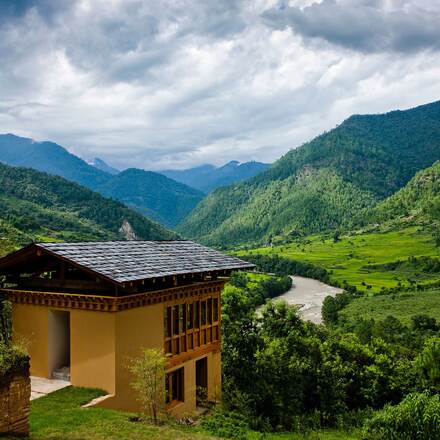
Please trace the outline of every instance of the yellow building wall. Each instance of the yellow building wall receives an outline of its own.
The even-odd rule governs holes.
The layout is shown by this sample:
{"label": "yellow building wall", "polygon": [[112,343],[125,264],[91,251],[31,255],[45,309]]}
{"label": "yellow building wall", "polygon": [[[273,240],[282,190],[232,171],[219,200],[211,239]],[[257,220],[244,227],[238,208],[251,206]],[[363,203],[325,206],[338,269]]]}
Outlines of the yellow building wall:
{"label": "yellow building wall", "polygon": [[221,363],[221,351],[210,353],[211,357],[208,360],[208,400],[212,402],[219,402],[221,399],[221,386],[222,382]]}
{"label": "yellow building wall", "polygon": [[169,373],[180,368],[184,367],[184,402],[179,403],[170,409],[170,413],[178,418],[193,413],[196,408],[196,362],[206,356],[208,365],[208,401],[217,402],[221,399],[221,369],[220,352],[210,352],[199,357],[197,357],[166,371]]}
{"label": "yellow building wall", "polygon": [[12,310],[13,330],[13,338],[15,343],[22,344],[27,348],[30,356],[30,374],[34,376],[45,377],[49,377],[49,371],[48,334],[49,325],[48,318],[48,309],[44,307],[20,304],[13,304]]}
{"label": "yellow building wall", "polygon": [[[117,312],[104,312],[70,309],[56,309],[70,312],[70,369],[72,386],[100,388],[115,396],[102,402],[98,406],[129,411],[139,411],[140,407],[136,399],[136,394],[130,385],[134,379],[127,368],[130,358],[139,357],[142,348],[164,348],[164,309],[166,302]],[[51,308],[31,305],[13,304],[13,329],[15,342],[26,341],[31,359],[31,375],[42,377],[49,377],[51,373],[49,369],[49,313]],[[181,416],[193,412],[196,407],[196,373],[195,364],[197,360],[206,356],[208,360],[208,397],[210,401],[218,401],[221,396],[221,352],[209,352],[178,365],[174,369],[184,367],[184,390],[185,400],[171,409],[172,415]]]}
{"label": "yellow building wall", "polygon": [[[130,385],[134,379],[127,367],[129,360],[139,356],[142,348],[157,348],[162,349],[164,344],[164,303],[119,312],[115,314],[116,324],[116,362],[115,369],[116,387],[115,396],[101,402],[98,406],[108,408],[136,412],[142,410],[136,398],[136,394]],[[192,413],[196,408],[196,361],[206,356],[208,360],[208,396],[210,401],[218,401],[221,396],[221,352],[211,352],[187,361],[167,371],[168,373],[184,366],[184,402],[178,404],[169,411],[176,416],[181,416]]]}
{"label": "yellow building wall", "polygon": [[70,368],[71,380],[72,385],[84,387],[100,388],[113,395],[116,391],[115,383],[116,367],[116,313],[76,310],[71,310],[70,317],[71,351],[71,364]]}
{"label": "yellow building wall", "polygon": [[164,308],[164,304],[156,304],[132,309],[115,313],[115,324],[116,333],[115,342],[116,350],[115,365],[116,389],[114,398],[103,401],[99,406],[115,409],[122,409],[128,411],[140,411],[140,406],[136,399],[136,394],[130,385],[134,379],[127,367],[130,359],[137,357],[141,354],[141,348],[163,348],[164,336],[163,312]]}

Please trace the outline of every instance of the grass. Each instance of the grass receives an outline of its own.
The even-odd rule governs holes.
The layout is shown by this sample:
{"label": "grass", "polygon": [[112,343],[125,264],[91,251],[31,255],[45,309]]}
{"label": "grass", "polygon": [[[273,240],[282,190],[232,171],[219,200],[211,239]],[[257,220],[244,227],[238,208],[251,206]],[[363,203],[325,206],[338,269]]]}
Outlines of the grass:
{"label": "grass", "polygon": [[339,313],[349,320],[354,320],[360,316],[366,319],[373,319],[380,321],[384,319],[391,314],[403,323],[407,325],[411,323],[411,316],[421,314],[425,314],[435,318],[440,321],[440,289],[433,289],[431,290],[415,292],[406,292],[397,294],[365,296],[354,300]]}
{"label": "grass", "polygon": [[241,251],[237,254],[257,253],[280,256],[314,263],[323,267],[330,271],[333,279],[341,283],[345,281],[363,290],[379,291],[383,287],[396,287],[399,282],[403,285],[409,285],[409,280],[414,280],[418,283],[427,283],[440,280],[440,274],[423,274],[405,271],[386,271],[379,269],[366,269],[366,265],[387,263],[402,259],[406,259],[410,256],[424,256],[439,257],[439,251],[436,247],[431,235],[416,227],[411,227],[396,231],[355,234],[343,237],[338,241],[320,236],[313,236],[306,239],[289,244],[271,247],[260,248],[249,251]]}
{"label": "grass", "polygon": [[[203,432],[198,428],[180,426],[171,422],[167,425],[158,427],[144,423],[129,421],[133,414],[100,408],[81,408],[82,405],[103,394],[101,390],[72,387],[68,387],[32,402],[30,421],[31,432],[30,440],[109,440],[113,439],[140,440],[213,440],[218,438]],[[311,440],[353,440],[361,438],[357,435],[334,430],[323,430],[305,434],[290,433],[280,434],[267,434],[249,433],[249,440]]]}
{"label": "grass", "polygon": [[214,438],[183,427],[164,426],[158,427],[142,423],[129,421],[133,414],[98,408],[80,408],[83,404],[103,394],[100,390],[69,387],[32,402],[30,421],[32,440],[93,440],[114,439],[135,440],[168,440],[205,439]]}

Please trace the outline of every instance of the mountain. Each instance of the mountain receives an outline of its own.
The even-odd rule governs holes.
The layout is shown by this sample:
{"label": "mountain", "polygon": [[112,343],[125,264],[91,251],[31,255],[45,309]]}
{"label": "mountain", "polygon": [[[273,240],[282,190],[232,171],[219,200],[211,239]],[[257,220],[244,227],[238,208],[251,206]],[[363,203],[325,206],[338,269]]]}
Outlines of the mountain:
{"label": "mountain", "polygon": [[[17,166],[29,167],[55,175],[60,176],[108,196],[114,198],[130,205],[143,214],[147,213],[153,219],[161,222],[169,227],[174,227],[185,215],[191,211],[204,196],[201,192],[165,177],[159,173],[147,172],[140,170],[113,174],[91,165],[69,152],[61,146],[51,142],[36,142],[30,139],[20,137],[10,134],[0,136],[0,161],[10,165]],[[159,194],[163,201],[161,204],[157,199]],[[97,162],[102,165],[102,161]]]}
{"label": "mountain", "polygon": [[267,242],[274,236],[308,234],[357,224],[364,211],[400,189],[420,170],[430,166],[440,158],[440,101],[403,111],[396,111],[379,115],[356,115],[349,118],[336,128],[289,152],[275,163],[271,168],[248,181],[219,189],[208,195],[177,229],[183,234],[212,245],[225,246]]}
{"label": "mountain", "polygon": [[380,222],[391,220],[408,222],[409,221],[426,221],[430,222],[440,220],[440,161],[436,161],[432,166],[418,172],[403,188],[380,203],[374,208],[372,216],[373,220]]}
{"label": "mountain", "polygon": [[108,174],[88,164],[78,157],[70,153],[58,144],[51,142],[37,142],[31,139],[19,137],[12,134],[0,135],[0,161],[13,166],[24,167],[29,167],[52,174],[61,176],[69,180],[73,181],[90,188],[95,188],[100,184],[106,182],[108,178]]}
{"label": "mountain", "polygon": [[177,238],[174,233],[153,222],[119,202],[107,198],[60,177],[25,168],[18,168],[0,164],[0,251],[9,250],[13,247],[34,240],[62,240],[77,241],[84,240],[151,239],[157,240]]}
{"label": "mountain", "polygon": [[94,158],[92,162],[88,163],[91,165],[96,168],[109,174],[115,175],[121,172],[117,169],[107,164],[106,162],[99,158]]}
{"label": "mountain", "polygon": [[267,169],[271,165],[253,161],[242,163],[235,161],[231,161],[220,167],[216,167],[212,165],[204,165],[197,167],[184,170],[166,170],[159,172],[170,178],[200,190],[207,194],[216,188],[225,186],[251,178]]}
{"label": "mountain", "polygon": [[152,172],[132,168],[121,172],[111,179],[105,184],[98,186],[99,192],[107,196],[115,198],[122,201],[127,205],[135,209],[139,212],[158,221],[163,224],[172,227],[178,224],[180,220],[187,216],[190,212],[204,196],[201,192],[160,174]]}

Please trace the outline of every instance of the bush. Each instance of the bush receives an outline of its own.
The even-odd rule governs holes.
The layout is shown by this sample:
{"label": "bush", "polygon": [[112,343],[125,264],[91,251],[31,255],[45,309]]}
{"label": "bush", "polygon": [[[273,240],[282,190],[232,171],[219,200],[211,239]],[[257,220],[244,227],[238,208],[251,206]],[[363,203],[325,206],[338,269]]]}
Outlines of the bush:
{"label": "bush", "polygon": [[436,440],[440,438],[440,395],[430,396],[427,392],[418,394],[409,394],[398,406],[387,406],[374,417],[366,422],[364,429],[364,438],[367,440],[377,440],[381,439],[394,440]]}
{"label": "bush", "polygon": [[415,364],[419,378],[419,386],[425,389],[438,393],[440,393],[440,337],[432,337],[426,340],[422,351],[415,360]]}
{"label": "bush", "polygon": [[241,440],[247,440],[263,438],[263,434],[251,430],[248,422],[245,416],[239,413],[231,411],[229,412],[217,410],[213,414],[203,418],[200,425],[202,429],[212,435],[219,437],[236,439]]}
{"label": "bush", "polygon": [[24,353],[16,347],[2,343],[0,341],[0,387],[6,383],[10,382],[10,378],[16,375],[27,375],[29,371],[29,357]]}
{"label": "bush", "polygon": [[11,303],[4,298],[0,295],[0,344],[10,345],[12,340],[12,308]]}

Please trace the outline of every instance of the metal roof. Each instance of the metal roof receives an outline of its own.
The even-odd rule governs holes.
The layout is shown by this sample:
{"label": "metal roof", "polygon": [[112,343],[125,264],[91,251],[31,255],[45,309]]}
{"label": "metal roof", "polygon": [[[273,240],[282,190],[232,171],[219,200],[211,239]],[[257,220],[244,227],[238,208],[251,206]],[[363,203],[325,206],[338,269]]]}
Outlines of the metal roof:
{"label": "metal roof", "polygon": [[221,270],[248,269],[256,266],[235,257],[229,256],[191,241],[111,241],[106,242],[52,243],[40,243],[36,246],[114,281],[120,283],[176,275],[206,272]]}

